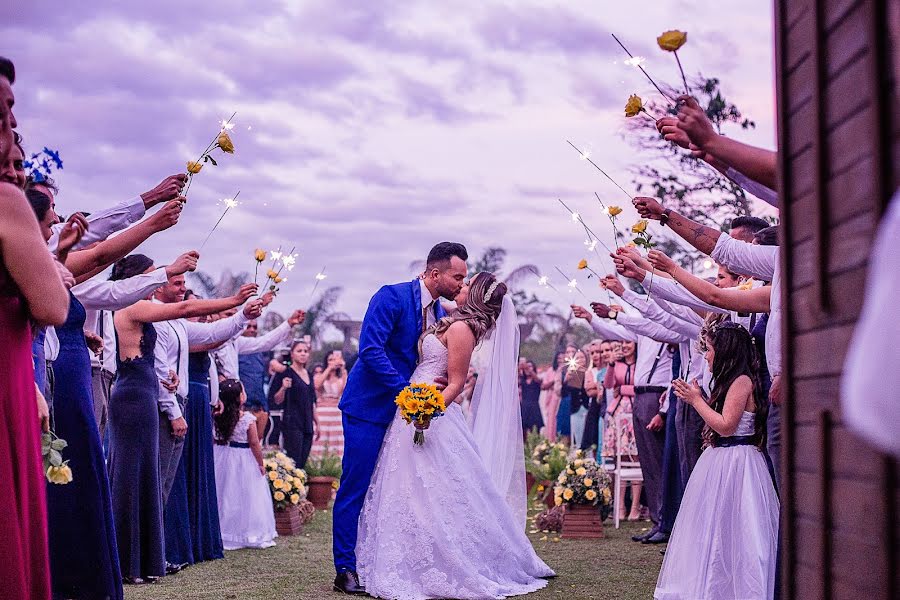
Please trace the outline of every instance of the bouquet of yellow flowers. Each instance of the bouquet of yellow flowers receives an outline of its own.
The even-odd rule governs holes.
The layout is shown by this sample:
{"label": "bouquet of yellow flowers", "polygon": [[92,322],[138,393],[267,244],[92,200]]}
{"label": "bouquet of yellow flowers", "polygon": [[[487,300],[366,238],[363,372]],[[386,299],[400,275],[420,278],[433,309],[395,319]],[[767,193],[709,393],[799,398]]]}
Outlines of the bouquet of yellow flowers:
{"label": "bouquet of yellow flowers", "polygon": [[297,468],[294,460],[280,451],[267,451],[263,462],[275,510],[284,510],[299,503],[306,498],[306,473],[301,469]]}
{"label": "bouquet of yellow flowers", "polygon": [[408,424],[414,424],[416,429],[413,440],[415,444],[420,445],[424,444],[424,430],[428,428],[432,420],[439,417],[445,412],[446,408],[443,396],[436,386],[423,383],[411,383],[398,394],[395,401],[400,410],[400,414]]}
{"label": "bouquet of yellow flowers", "polygon": [[554,493],[555,505],[574,504],[599,506],[602,516],[606,517],[611,507],[611,478],[604,468],[593,459],[585,457],[584,451],[579,450],[575,457],[558,476]]}

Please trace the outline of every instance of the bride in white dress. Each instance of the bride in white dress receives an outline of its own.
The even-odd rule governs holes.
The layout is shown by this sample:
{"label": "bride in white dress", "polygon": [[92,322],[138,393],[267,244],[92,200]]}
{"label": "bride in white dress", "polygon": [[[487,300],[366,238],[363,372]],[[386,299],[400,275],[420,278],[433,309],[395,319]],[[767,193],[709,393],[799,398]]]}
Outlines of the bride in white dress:
{"label": "bride in white dress", "polygon": [[[413,430],[398,414],[388,429],[361,515],[356,552],[361,583],[372,597],[406,600],[433,598],[475,599],[502,598],[528,593],[544,587],[554,572],[536,555],[525,533],[526,500],[520,412],[516,376],[519,337],[516,311],[504,284],[488,273],[481,273],[472,280],[466,301],[456,315],[441,320],[420,342],[421,361],[410,381],[432,383],[439,376],[449,380],[444,395],[448,405],[445,414],[431,423],[423,446],[413,444]],[[486,336],[491,356],[487,370],[480,376],[472,400],[473,422],[468,424],[458,400],[466,378],[473,349]]]}

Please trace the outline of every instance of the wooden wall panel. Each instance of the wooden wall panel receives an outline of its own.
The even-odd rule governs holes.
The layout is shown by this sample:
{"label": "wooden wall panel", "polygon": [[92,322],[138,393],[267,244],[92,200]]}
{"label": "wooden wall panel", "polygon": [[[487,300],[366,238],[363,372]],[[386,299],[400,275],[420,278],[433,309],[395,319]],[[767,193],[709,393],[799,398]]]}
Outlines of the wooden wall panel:
{"label": "wooden wall panel", "polygon": [[783,598],[859,598],[883,600],[900,596],[897,568],[900,557],[900,489],[897,464],[877,452],[845,427],[840,416],[840,382],[845,356],[863,300],[871,242],[877,233],[877,224],[900,177],[900,121],[888,46],[886,8],[888,0],[775,0],[781,218],[784,377],[788,388],[782,412],[783,468]]}

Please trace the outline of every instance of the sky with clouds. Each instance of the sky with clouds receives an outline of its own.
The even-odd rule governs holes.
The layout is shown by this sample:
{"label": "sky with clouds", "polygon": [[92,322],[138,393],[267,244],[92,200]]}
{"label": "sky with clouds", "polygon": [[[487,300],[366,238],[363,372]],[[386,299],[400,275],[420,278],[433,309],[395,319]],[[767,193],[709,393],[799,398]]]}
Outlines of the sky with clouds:
{"label": "sky with clouds", "polygon": [[[529,0],[371,1],[277,0],[261,4],[227,0],[190,3],[162,0],[146,3],[88,1],[67,3],[40,0],[18,3],[0,26],[1,53],[17,63],[17,118],[29,152],[47,146],[60,150],[66,168],[60,174],[59,212],[90,211],[149,189],[166,175],[184,170],[185,161],[196,157],[217,132],[218,121],[236,111],[234,139],[238,151],[196,177],[180,225],[150,240],[141,250],[164,264],[182,250],[198,247],[224,208],[218,201],[240,190],[243,203],[229,214],[203,250],[200,267],[207,272],[253,271],[252,249],[297,246],[300,257],[274,308],[284,311],[307,303],[315,272],[327,264],[328,284],[345,287],[339,308],[360,319],[370,296],[381,284],[411,279],[410,262],[424,257],[433,243],[446,239],[464,242],[475,255],[488,245],[508,249],[510,266],[531,262],[551,272],[553,265],[573,266],[583,252],[583,236],[556,201],[559,196],[594,220],[594,229],[612,241],[590,194],[617,192],[564,142],[567,138],[591,148],[593,158],[621,182],[631,182],[627,169],[641,160],[624,136],[623,101],[633,92],[652,98],[650,85],[624,59],[609,33],[617,33],[657,79],[677,83],[675,61],[655,47],[656,34],[675,27],[689,32],[689,43],[679,53],[687,71],[721,77],[724,93],[758,123],[755,132],[733,132],[742,140],[772,148],[775,144],[772,14],[770,3],[741,0],[652,0],[640,3]],[[547,290],[544,298],[561,305],[563,300]],[[622,222],[637,218],[629,206]]]}

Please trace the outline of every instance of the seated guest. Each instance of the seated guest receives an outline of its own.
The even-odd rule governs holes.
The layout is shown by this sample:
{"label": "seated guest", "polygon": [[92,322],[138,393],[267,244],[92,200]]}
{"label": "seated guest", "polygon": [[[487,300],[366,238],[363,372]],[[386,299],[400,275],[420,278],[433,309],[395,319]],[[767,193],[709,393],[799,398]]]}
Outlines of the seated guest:
{"label": "seated guest", "polygon": [[696,382],[690,384],[680,379],[673,381],[675,393],[696,409],[707,425],[703,436],[708,446],[700,457],[688,482],[665,556],[654,596],[658,600],[706,598],[773,598],[776,572],[776,552],[779,517],[779,502],[769,465],[764,454],[766,435],[766,402],[758,377],[758,360],[750,333],[737,323],[725,322],[712,329],[705,338],[706,354],[713,376],[713,386],[709,405]]}
{"label": "seated guest", "polygon": [[272,499],[266,479],[260,442],[256,426],[256,418],[252,413],[242,411],[247,397],[239,380],[227,379],[220,383],[220,400],[224,409],[214,417],[216,444],[214,448],[216,480],[216,492],[223,545],[225,550],[234,550],[242,548],[264,548],[274,546],[276,533]]}

